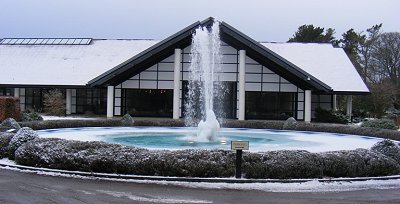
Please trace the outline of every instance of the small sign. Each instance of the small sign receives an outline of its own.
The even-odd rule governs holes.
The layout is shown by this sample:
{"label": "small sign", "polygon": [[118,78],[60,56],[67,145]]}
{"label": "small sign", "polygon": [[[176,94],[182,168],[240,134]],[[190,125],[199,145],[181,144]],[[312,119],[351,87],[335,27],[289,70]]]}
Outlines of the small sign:
{"label": "small sign", "polygon": [[231,141],[231,150],[249,150],[249,141]]}

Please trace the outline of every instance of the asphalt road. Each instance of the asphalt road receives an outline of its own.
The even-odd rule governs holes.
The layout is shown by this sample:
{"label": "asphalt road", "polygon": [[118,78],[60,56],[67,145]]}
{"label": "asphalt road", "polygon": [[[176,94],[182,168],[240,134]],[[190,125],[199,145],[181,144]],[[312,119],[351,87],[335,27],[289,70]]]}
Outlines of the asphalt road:
{"label": "asphalt road", "polygon": [[42,204],[49,203],[63,203],[70,204],[94,203],[98,204],[109,203],[396,203],[400,203],[400,189],[363,190],[340,192],[299,193],[269,192],[254,190],[239,190],[211,189],[191,188],[167,185],[147,184],[141,184],[128,182],[82,179],[38,175],[34,173],[27,173],[9,170],[0,169],[0,203],[38,203]]}

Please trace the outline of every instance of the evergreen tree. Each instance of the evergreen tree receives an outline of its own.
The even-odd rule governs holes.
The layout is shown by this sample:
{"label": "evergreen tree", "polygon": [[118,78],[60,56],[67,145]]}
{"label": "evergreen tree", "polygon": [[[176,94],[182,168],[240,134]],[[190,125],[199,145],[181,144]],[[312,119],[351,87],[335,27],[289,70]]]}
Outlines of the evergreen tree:
{"label": "evergreen tree", "polygon": [[331,28],[328,28],[324,33],[325,29],[320,27],[315,27],[311,24],[309,25],[304,25],[300,26],[293,36],[293,37],[288,40],[288,42],[298,42],[319,43],[335,43],[335,38],[333,35],[335,34],[335,30]]}
{"label": "evergreen tree", "polygon": [[342,34],[342,39],[339,40],[338,43],[344,50],[355,67],[360,74],[365,79],[364,73],[361,67],[360,62],[359,51],[360,53],[360,45],[363,40],[364,40],[361,34],[362,33],[356,33],[353,28]]}

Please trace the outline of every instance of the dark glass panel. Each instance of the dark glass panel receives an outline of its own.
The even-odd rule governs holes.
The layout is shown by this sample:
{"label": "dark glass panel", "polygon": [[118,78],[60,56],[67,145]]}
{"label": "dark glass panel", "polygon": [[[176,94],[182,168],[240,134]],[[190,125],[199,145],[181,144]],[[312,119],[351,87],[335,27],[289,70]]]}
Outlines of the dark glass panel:
{"label": "dark glass panel", "polygon": [[123,113],[128,113],[134,116],[151,117],[172,117],[173,101],[173,90],[161,89],[123,89]]}
{"label": "dark glass panel", "polygon": [[295,117],[296,115],[295,105],[296,103],[295,99],[296,93],[269,92],[246,92],[246,119],[271,119],[276,120],[274,119],[282,120],[286,119],[290,117]]}

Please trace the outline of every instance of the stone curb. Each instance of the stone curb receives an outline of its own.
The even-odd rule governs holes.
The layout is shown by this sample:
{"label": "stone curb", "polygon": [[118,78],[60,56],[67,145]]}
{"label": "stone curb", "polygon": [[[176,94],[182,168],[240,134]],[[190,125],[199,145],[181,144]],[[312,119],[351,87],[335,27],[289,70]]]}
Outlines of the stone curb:
{"label": "stone curb", "polygon": [[72,171],[53,169],[32,167],[19,165],[3,164],[0,163],[0,166],[3,167],[15,168],[21,170],[27,170],[40,172],[53,173],[57,173],[71,175],[83,176],[95,178],[121,179],[130,180],[141,180],[162,181],[185,182],[197,182],[220,183],[301,183],[313,181],[324,182],[352,182],[356,181],[379,180],[383,180],[400,179],[400,175],[387,176],[377,177],[367,177],[345,178],[318,179],[247,179],[225,178],[208,178],[186,177],[176,177],[154,176],[129,175],[125,174],[120,174],[98,173],[92,172]]}

